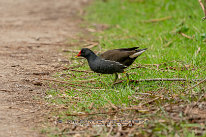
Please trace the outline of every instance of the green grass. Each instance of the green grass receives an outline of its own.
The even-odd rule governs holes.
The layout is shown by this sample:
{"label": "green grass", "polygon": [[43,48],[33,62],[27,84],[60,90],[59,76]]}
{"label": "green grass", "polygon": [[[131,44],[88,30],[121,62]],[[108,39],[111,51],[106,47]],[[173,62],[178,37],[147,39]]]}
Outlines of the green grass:
{"label": "green grass", "polygon": [[[130,135],[157,136],[175,136],[173,135],[188,136],[205,135],[206,133],[197,133],[195,129],[202,131],[206,128],[202,126],[200,122],[188,120],[189,116],[185,114],[184,109],[193,102],[200,103],[206,101],[204,97],[200,98],[205,92],[205,83],[201,84],[189,91],[190,94],[186,93],[186,89],[196,84],[196,82],[191,82],[190,79],[204,79],[206,76],[206,31],[205,22],[201,21],[203,13],[199,5],[198,1],[176,0],[109,0],[106,2],[99,0],[95,0],[88,9],[85,18],[89,23],[87,27],[95,29],[95,24],[106,24],[109,28],[99,32],[99,31],[92,33],[98,38],[99,46],[92,48],[96,51],[104,51],[108,49],[121,48],[137,46],[141,48],[149,48],[146,52],[141,55],[127,71],[130,75],[130,79],[136,80],[141,79],[166,78],[184,78],[189,80],[185,82],[144,82],[127,84],[125,75],[122,73],[120,79],[125,81],[114,86],[111,85],[114,78],[114,75],[101,75],[94,73],[77,72],[70,69],[58,73],[54,76],[56,79],[70,83],[70,84],[61,83],[57,86],[51,85],[52,90],[48,91],[48,95],[52,95],[47,101],[57,105],[64,105],[66,108],[56,114],[63,120],[96,119],[102,119],[111,118],[111,115],[90,115],[85,117],[72,116],[68,116],[69,114],[102,112],[107,111],[111,111],[113,105],[119,108],[134,107],[159,97],[158,99],[145,105],[138,111],[131,110],[129,111],[121,111],[115,115],[117,119],[127,119],[138,118],[149,119],[149,123],[143,128],[138,127]],[[72,62],[68,67],[78,70],[90,70],[85,59],[73,59],[75,54],[71,53],[67,54]],[[172,17],[166,20],[153,23],[148,21],[152,19],[159,19],[170,16]],[[168,111],[166,106],[172,106],[176,107],[175,112]],[[104,129],[99,135],[103,136],[107,133],[109,129]],[[179,32],[190,36],[192,39],[187,38],[182,36]],[[94,81],[85,83],[81,80],[92,80]],[[160,64],[158,68],[150,64]],[[85,132],[88,134],[93,134],[93,132]],[[94,132],[99,129],[93,128]],[[141,68],[131,69],[139,66]],[[81,64],[81,67],[74,66]],[[111,134],[115,134],[114,130]]]}

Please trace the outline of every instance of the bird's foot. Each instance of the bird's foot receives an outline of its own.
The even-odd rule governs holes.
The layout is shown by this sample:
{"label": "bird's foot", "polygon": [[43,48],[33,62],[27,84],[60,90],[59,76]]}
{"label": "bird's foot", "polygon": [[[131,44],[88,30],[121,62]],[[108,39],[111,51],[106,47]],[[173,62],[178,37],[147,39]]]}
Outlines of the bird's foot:
{"label": "bird's foot", "polygon": [[125,73],[127,78],[127,84],[128,86],[130,81],[129,78],[129,74],[127,73]]}

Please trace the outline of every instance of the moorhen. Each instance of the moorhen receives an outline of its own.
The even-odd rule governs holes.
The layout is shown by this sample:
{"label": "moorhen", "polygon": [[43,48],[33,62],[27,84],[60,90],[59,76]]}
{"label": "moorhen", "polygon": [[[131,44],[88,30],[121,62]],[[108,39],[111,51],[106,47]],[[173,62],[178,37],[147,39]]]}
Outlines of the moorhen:
{"label": "moorhen", "polygon": [[[91,69],[92,70],[95,72],[105,74],[115,74],[115,78],[114,82],[116,81],[118,77],[117,73],[124,73],[124,69],[128,67],[134,62],[137,57],[143,53],[146,49],[137,49],[140,47],[134,47],[132,48],[123,48],[119,49],[109,50],[103,53],[99,56],[98,56],[91,50],[87,48],[82,48],[81,50],[77,56],[81,56],[86,58]],[[127,73],[126,74],[128,81],[129,79],[129,77]]]}

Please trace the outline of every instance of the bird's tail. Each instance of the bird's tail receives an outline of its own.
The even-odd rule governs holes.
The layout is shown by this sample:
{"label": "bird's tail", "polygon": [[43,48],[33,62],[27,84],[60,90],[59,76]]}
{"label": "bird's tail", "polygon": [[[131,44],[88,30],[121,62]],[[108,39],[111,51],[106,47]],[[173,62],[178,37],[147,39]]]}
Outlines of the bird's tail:
{"label": "bird's tail", "polygon": [[129,56],[131,58],[135,58],[139,56],[148,49],[146,48],[144,49],[135,50],[137,51],[137,52]]}

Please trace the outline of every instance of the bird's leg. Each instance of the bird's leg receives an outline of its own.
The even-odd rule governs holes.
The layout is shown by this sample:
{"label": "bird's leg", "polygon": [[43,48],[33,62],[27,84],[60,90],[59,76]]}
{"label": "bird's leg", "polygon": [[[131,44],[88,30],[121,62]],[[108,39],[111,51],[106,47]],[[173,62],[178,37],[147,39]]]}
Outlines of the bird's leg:
{"label": "bird's leg", "polygon": [[129,74],[127,73],[125,73],[127,78],[127,82],[128,84],[130,80],[129,79]]}
{"label": "bird's leg", "polygon": [[115,78],[113,83],[115,83],[118,78],[118,74],[116,72],[115,74]]}

